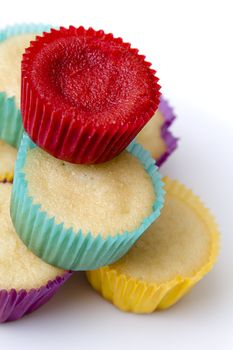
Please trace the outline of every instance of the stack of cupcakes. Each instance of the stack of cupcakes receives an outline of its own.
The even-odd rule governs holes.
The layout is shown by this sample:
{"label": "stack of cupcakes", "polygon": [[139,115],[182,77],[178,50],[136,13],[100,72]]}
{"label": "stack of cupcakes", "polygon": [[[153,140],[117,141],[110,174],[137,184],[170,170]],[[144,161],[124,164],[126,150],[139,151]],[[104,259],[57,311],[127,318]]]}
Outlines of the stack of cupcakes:
{"label": "stack of cupcakes", "polygon": [[[106,298],[123,310],[143,313],[170,306],[189,290],[212,266],[216,258],[218,237],[216,226],[211,216],[196,197],[184,187],[176,182],[165,179],[167,195],[161,218],[160,211],[164,203],[163,183],[154,159],[160,166],[177,146],[177,141],[168,130],[175,117],[172,110],[164,99],[160,99],[158,80],[146,59],[128,44],[110,34],[89,29],[71,27],[67,29],[60,27],[35,38],[23,56],[22,64],[21,115],[19,109],[13,119],[19,119],[19,125],[15,127],[19,140],[22,132],[21,116],[25,132],[21,141],[16,162],[10,209],[12,224],[8,213],[11,184],[2,184],[0,204],[4,209],[3,217],[4,243],[11,234],[14,238],[14,259],[19,256],[23,266],[30,262],[25,278],[21,276],[15,277],[11,270],[6,283],[0,282],[0,321],[16,319],[37,308],[53,295],[58,288],[71,274],[67,271],[87,270],[87,276],[92,286]],[[2,273],[3,278],[13,255],[6,242],[6,268]],[[13,144],[4,136],[7,132],[0,134],[3,140],[17,147],[18,141]],[[32,260],[43,273],[37,275]],[[135,142],[134,138],[152,153],[153,157],[140,145]],[[3,180],[11,180],[12,176],[2,176]],[[28,274],[32,277],[29,284]],[[48,279],[53,280],[46,285]]]}
{"label": "stack of cupcakes", "polygon": [[143,57],[128,44],[101,31],[71,27],[67,29],[53,30],[36,39],[26,51],[22,63],[22,84],[21,109],[24,128],[28,135],[24,135],[19,151],[16,164],[11,206],[12,219],[17,232],[26,245],[38,256],[49,263],[66,269],[77,270],[94,269],[115,261],[125,254],[146,229],[159,215],[163,202],[164,193],[159,173],[148,153],[135,143],[131,143],[138,133],[153,115],[159,103],[159,89],[158,80]]}

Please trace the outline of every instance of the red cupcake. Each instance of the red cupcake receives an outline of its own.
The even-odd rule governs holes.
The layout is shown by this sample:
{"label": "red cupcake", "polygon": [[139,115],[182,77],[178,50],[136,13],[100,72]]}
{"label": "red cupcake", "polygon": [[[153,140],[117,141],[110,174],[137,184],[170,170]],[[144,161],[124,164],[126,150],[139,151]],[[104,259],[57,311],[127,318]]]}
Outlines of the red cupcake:
{"label": "red cupcake", "polygon": [[113,158],[125,149],[154,114],[159,104],[159,90],[158,79],[143,55],[138,55],[138,50],[131,48],[130,44],[123,42],[121,38],[114,38],[112,34],[105,34],[102,30],[96,31],[91,28],[86,30],[82,27],[77,28],[71,27],[67,29],[61,27],[59,30],[52,29],[50,33],[45,33],[34,41],[23,56],[22,67],[22,84],[21,105],[24,128],[32,139],[37,145],[56,157],[69,162],[90,164],[104,162]]}

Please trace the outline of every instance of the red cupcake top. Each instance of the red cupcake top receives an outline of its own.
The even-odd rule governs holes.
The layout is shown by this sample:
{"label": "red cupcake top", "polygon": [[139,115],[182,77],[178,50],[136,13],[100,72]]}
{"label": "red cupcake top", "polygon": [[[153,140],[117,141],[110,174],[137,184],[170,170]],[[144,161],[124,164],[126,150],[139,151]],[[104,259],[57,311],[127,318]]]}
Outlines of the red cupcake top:
{"label": "red cupcake top", "polygon": [[112,34],[105,34],[102,30],[96,31],[91,28],[86,30],[82,27],[77,28],[69,27],[68,29],[62,28],[58,30],[52,29],[50,33],[46,33],[36,38],[23,56],[22,73],[21,109],[24,128],[31,138],[37,145],[57,158],[74,163],[83,163],[88,164],[105,162],[115,157],[127,147],[153,115],[159,104],[159,89],[158,80],[155,76],[155,71],[150,68],[150,63],[146,62],[144,56],[138,54],[138,50],[131,48],[130,44],[123,42],[121,38],[114,38]]}
{"label": "red cupcake top", "polygon": [[60,112],[63,116],[88,124],[101,125],[101,126],[146,123],[154,113],[159,103],[159,87],[154,70],[150,69],[150,63],[145,62],[145,57],[138,54],[138,50],[132,49],[128,43],[124,43],[121,38],[114,38],[112,34],[105,34],[102,30],[96,31],[91,28],[86,30],[82,27],[77,28],[69,27],[69,29],[61,28],[57,30],[52,29],[50,33],[46,33],[33,42],[24,55],[22,65],[22,75],[29,83],[33,92],[44,104],[49,105],[54,112]]}

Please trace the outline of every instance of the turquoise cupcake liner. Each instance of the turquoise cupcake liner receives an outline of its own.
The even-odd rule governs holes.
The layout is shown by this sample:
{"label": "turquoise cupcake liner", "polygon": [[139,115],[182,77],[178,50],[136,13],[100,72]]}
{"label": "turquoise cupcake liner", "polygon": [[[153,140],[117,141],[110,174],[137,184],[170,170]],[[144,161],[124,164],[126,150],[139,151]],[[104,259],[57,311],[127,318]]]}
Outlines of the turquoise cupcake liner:
{"label": "turquoise cupcake liner", "polygon": [[35,204],[33,198],[28,195],[28,186],[23,169],[27,155],[28,150],[36,147],[25,132],[20,146],[15,167],[15,174],[11,202],[11,215],[16,231],[26,246],[42,259],[48,263],[68,270],[89,270],[96,269],[102,266],[110,264],[121,258],[159,215],[164,202],[164,194],[163,185],[158,169],[154,164],[154,160],[150,157],[149,152],[145,151],[140,145],[133,142],[128,146],[127,151],[138,158],[151,178],[156,195],[156,199],[153,205],[153,212],[147,217],[143,221],[139,227],[133,231],[104,238],[99,235],[95,237],[90,232],[87,234],[83,234],[82,230],[75,232],[72,228],[66,229],[64,223],[56,224],[54,217],[49,217],[47,213],[41,210],[41,204]]}
{"label": "turquoise cupcake liner", "polygon": [[[0,138],[14,147],[18,148],[19,147],[23,132],[23,129],[20,111],[16,105],[14,96],[10,97],[4,91],[0,91]],[[11,37],[15,35],[30,33],[40,33],[44,31],[50,31],[51,25],[37,24],[29,23],[31,24],[17,24],[13,26],[9,26],[4,29],[0,31],[0,43]]]}

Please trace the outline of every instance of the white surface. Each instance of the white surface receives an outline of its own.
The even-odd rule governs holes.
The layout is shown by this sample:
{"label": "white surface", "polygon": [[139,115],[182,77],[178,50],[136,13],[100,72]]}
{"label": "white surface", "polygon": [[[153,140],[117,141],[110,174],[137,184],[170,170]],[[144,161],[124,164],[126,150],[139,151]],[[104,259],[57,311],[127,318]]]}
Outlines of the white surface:
{"label": "white surface", "polygon": [[232,326],[233,320],[233,235],[232,231],[233,165],[233,119],[231,103],[233,73],[232,68],[233,56],[230,50],[232,43],[232,18],[231,1],[131,1],[53,1],[9,1],[1,5],[0,26],[20,22],[52,22],[56,24],[92,26],[97,29],[101,28],[119,35],[140,49],[156,67],[164,93],[173,105],[179,118],[173,128],[175,134],[181,138],[178,150],[161,169],[162,173],[178,179],[193,189],[205,202],[216,216],[222,232],[222,245],[220,258],[214,270],[180,302],[168,311],[155,313],[148,316],[139,316],[120,312],[90,289],[81,274],[75,275],[72,279],[51,302],[35,313],[15,323],[0,325],[0,349],[67,349],[71,348],[78,349],[153,349],[164,350],[173,349],[222,349],[227,350],[233,348]]}

